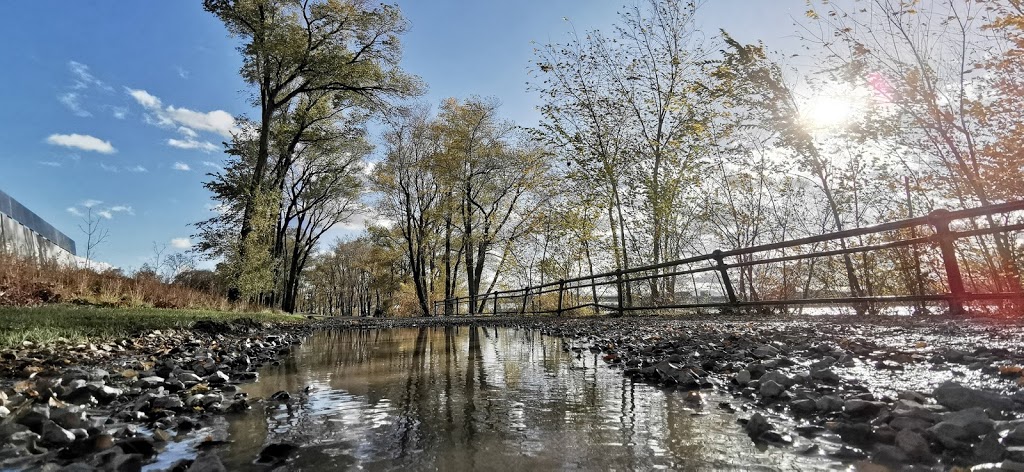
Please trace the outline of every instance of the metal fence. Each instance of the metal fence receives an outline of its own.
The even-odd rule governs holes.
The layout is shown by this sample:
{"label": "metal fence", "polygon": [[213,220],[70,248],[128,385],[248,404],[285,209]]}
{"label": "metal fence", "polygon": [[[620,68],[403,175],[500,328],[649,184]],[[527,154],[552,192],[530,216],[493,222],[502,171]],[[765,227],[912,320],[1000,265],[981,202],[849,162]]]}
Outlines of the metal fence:
{"label": "metal fence", "polygon": [[[938,210],[924,216],[775,243],[730,250],[718,250],[703,255],[622,270],[559,280],[526,287],[434,302],[434,313],[452,315],[563,314],[583,310],[620,315],[640,311],[714,308],[737,309],[821,305],[854,307],[859,314],[878,306],[944,304],[952,315],[963,314],[966,304],[997,304],[1023,301],[1016,251],[1024,244],[1024,239],[1014,232],[1024,230],[1023,200],[956,211]],[[809,274],[802,294],[790,294],[784,282],[781,292],[754,295],[754,268],[786,274],[787,267],[814,268],[815,262],[833,263],[832,276],[848,283],[854,256],[885,266],[879,273],[898,271],[909,274],[902,286],[875,274],[861,272],[860,281],[877,288],[865,291],[852,281],[842,291],[833,286],[813,290]],[[695,278],[712,279],[717,290],[701,290]],[[678,278],[690,276],[694,290],[678,290]],[[991,248],[1001,246],[1005,250],[995,258]],[[967,282],[960,265],[968,261]],[[970,238],[973,243],[956,245],[958,241]],[[835,257],[844,259],[836,270]]]}
{"label": "metal fence", "polygon": [[19,223],[40,235],[59,247],[73,254],[77,253],[76,252],[75,242],[70,238],[61,232],[13,198],[4,192],[0,190],[0,213],[4,213]]}

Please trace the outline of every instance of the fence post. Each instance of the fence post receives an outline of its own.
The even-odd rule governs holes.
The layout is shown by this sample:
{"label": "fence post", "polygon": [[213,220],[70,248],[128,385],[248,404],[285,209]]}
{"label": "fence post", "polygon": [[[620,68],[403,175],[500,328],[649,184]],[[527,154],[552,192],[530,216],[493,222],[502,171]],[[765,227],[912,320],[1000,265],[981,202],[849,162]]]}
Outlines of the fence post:
{"label": "fence post", "polygon": [[624,315],[624,293],[623,274],[622,269],[618,269],[615,273],[616,277],[617,293],[617,303],[618,309],[617,316],[620,317]]}
{"label": "fence post", "polygon": [[948,301],[950,315],[959,316],[964,314],[964,303],[966,291],[963,282],[962,276],[956,255],[953,235],[949,228],[949,211],[944,209],[937,209],[930,213],[929,219],[936,232],[950,291],[950,297]]}
{"label": "fence post", "polygon": [[564,287],[565,283],[564,280],[559,280],[558,304],[557,313],[559,317],[563,315],[563,307]]}
{"label": "fence post", "polygon": [[712,256],[716,263],[716,267],[720,274],[721,279],[726,291],[727,296],[731,305],[738,305],[738,300],[733,287],[727,270],[728,266],[724,262],[724,257],[722,251],[717,249],[712,252]]}
{"label": "fence post", "polygon": [[522,306],[520,311],[520,315],[525,314],[530,292],[530,288],[528,286],[524,291]]}
{"label": "fence post", "polygon": [[498,314],[498,296],[499,296],[497,292],[496,291],[494,295],[493,310],[493,315],[497,316]]}

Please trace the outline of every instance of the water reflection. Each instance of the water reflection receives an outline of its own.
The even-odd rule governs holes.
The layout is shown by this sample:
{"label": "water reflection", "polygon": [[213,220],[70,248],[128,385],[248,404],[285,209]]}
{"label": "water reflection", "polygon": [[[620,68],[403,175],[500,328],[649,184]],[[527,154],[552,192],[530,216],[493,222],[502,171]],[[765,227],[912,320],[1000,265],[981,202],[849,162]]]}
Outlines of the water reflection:
{"label": "water reflection", "polygon": [[820,458],[803,457],[774,448],[757,449],[741,431],[734,418],[709,407],[705,414],[685,407],[681,395],[630,382],[591,353],[564,352],[561,339],[543,336],[536,331],[470,327],[431,328],[320,332],[281,365],[263,370],[260,382],[244,387],[251,397],[266,397],[283,388],[299,398],[290,405],[258,404],[253,410],[232,420],[228,430],[234,443],[221,453],[230,470],[263,470],[252,462],[266,443],[285,442],[301,446],[288,465],[289,469],[308,470],[355,468],[374,470],[541,470],[564,469],[605,470],[734,468],[748,470],[827,468]]}

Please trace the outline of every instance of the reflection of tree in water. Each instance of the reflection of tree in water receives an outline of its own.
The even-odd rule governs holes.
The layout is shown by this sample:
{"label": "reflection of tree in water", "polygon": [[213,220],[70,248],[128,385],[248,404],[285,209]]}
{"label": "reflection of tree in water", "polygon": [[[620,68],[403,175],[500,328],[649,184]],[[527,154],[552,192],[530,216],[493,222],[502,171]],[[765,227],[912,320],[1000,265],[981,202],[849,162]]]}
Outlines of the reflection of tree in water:
{"label": "reflection of tree in water", "polygon": [[[249,424],[232,430],[233,436],[247,434],[257,443],[286,441],[305,445],[299,454],[325,461],[326,450],[333,448],[355,456],[363,468],[427,467],[448,470],[533,467],[542,469],[597,468],[649,469],[657,465],[706,465],[701,454],[721,454],[720,448],[703,449],[700,425],[683,406],[678,393],[662,394],[647,385],[636,385],[605,365],[597,355],[580,356],[562,349],[561,339],[543,336],[537,331],[472,327],[421,328],[327,332],[316,334],[301,351],[277,369],[266,369],[258,389],[266,396],[281,388],[296,393],[309,384],[315,388],[309,396],[264,418],[260,411],[248,416],[262,421],[262,425]],[[729,445],[750,450],[748,441]]]}

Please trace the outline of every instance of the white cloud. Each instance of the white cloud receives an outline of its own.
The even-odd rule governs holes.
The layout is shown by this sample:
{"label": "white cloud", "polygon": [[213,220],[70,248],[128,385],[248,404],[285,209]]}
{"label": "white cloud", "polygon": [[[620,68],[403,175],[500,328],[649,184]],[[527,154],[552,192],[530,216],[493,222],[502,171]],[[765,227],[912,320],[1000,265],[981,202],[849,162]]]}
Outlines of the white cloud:
{"label": "white cloud", "polygon": [[212,152],[218,150],[218,146],[207,141],[200,141],[192,139],[181,140],[172,138],[166,142],[170,146],[182,149],[198,149],[207,152]]}
{"label": "white cloud", "polygon": [[189,75],[189,71],[185,69],[180,66],[176,66],[176,70],[180,78],[184,79],[188,79]]}
{"label": "white cloud", "polygon": [[149,171],[144,167],[140,165],[138,165],[127,169],[127,171],[137,173],[145,173]]}
{"label": "white cloud", "polygon": [[112,165],[108,165],[104,163],[100,163],[100,166],[102,170],[109,172],[117,173],[119,170],[117,166]]}
{"label": "white cloud", "polygon": [[156,97],[141,89],[126,89],[127,91],[139,104],[148,109],[161,107],[161,101]]}
{"label": "white cloud", "polygon": [[51,161],[39,161],[38,163],[45,166],[52,167],[60,167],[63,165],[59,162]]}
{"label": "white cloud", "polygon": [[176,162],[172,165],[174,170],[185,171],[190,171],[191,169],[187,164],[180,162]]}
{"label": "white cloud", "polygon": [[127,107],[112,107],[112,113],[113,117],[117,119],[123,119],[127,117],[128,111]]}
{"label": "white cloud", "polygon": [[214,162],[208,161],[203,161],[202,164],[207,167],[209,167],[216,170],[223,170],[223,168],[218,164]]}
{"label": "white cloud", "polygon": [[52,134],[46,140],[47,144],[79,149],[87,151],[93,151],[106,154],[111,154],[116,152],[116,150],[109,141],[104,141],[98,138],[88,135],[74,134]]}
{"label": "white cloud", "polygon": [[189,128],[183,126],[178,128],[178,132],[187,138],[193,138],[193,139],[198,137],[198,134],[193,130]]}
{"label": "white cloud", "polygon": [[152,114],[146,116],[146,121],[151,124],[168,127],[173,126],[186,127],[191,131],[198,130],[216,133],[225,137],[230,137],[236,126],[234,118],[230,113],[222,110],[216,110],[204,113],[188,109],[171,106],[164,107],[160,99],[144,90],[126,88],[127,93],[133,97],[137,102]]}
{"label": "white cloud", "polygon": [[180,238],[175,238],[171,239],[170,244],[172,248],[179,249],[189,249],[192,245],[189,238],[182,237]]}
{"label": "white cloud", "polygon": [[74,115],[81,117],[92,117],[91,113],[83,108],[80,102],[80,95],[75,92],[68,92],[59,96],[58,99],[63,105],[73,112]]}
{"label": "white cloud", "polygon": [[98,200],[92,199],[88,199],[80,203],[81,206],[87,208],[93,207],[103,203],[103,202]]}
{"label": "white cloud", "polygon": [[91,74],[87,65],[74,61],[69,61],[68,66],[75,78],[75,82],[72,87],[73,89],[78,90],[85,89],[94,86],[110,91],[112,88]]}
{"label": "white cloud", "polygon": [[109,209],[110,212],[119,213],[124,213],[130,215],[135,215],[134,209],[130,206],[126,205],[117,205],[110,208]]}
{"label": "white cloud", "polygon": [[111,211],[107,210],[100,210],[93,212],[96,214],[101,217],[105,219],[112,219],[113,215]]}
{"label": "white cloud", "polygon": [[71,214],[78,217],[84,216],[84,214],[79,210],[75,207],[67,207],[66,211]]}

